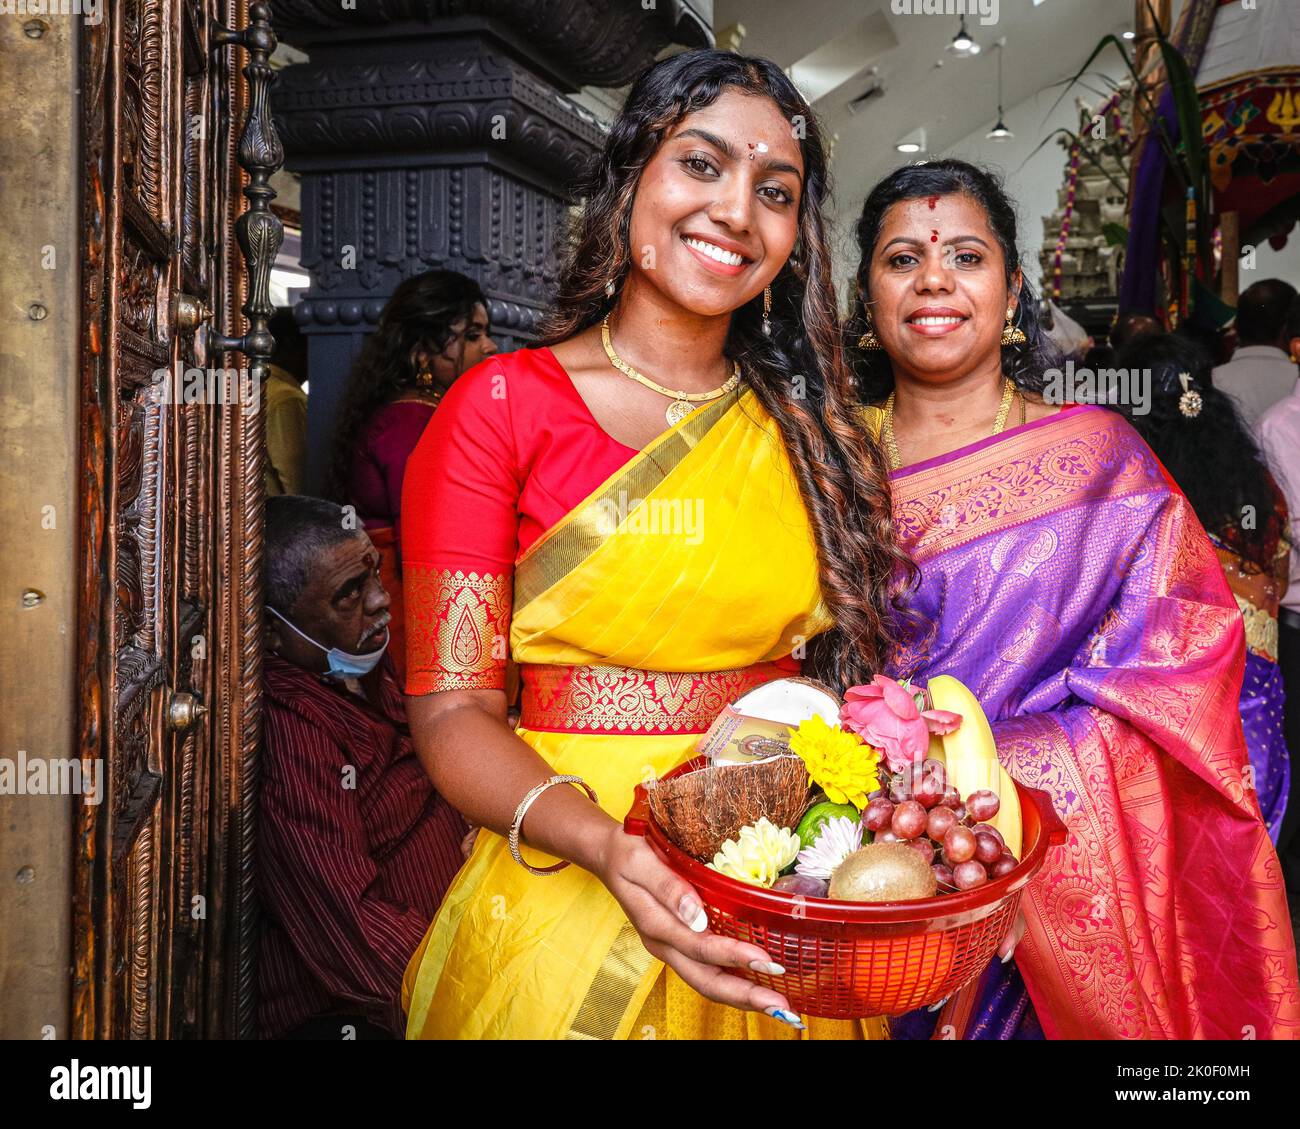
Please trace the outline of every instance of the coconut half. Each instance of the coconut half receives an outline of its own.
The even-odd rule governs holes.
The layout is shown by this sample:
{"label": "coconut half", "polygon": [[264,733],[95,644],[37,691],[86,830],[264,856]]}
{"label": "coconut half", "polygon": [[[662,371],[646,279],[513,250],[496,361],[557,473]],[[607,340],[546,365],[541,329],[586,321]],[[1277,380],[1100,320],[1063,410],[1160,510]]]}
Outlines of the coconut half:
{"label": "coconut half", "polygon": [[745,693],[732,704],[736,711],[747,716],[783,723],[793,727],[815,715],[819,716],[829,725],[838,725],[842,702],[828,687],[817,681],[800,677],[793,677],[769,681]]}
{"label": "coconut half", "polygon": [[765,817],[778,828],[794,828],[801,817],[807,802],[808,778],[806,767],[800,758],[790,754],[737,764],[716,764],[677,776],[648,782],[645,786],[653,818],[676,845],[699,861],[711,861],[726,840],[736,838],[743,827]]}

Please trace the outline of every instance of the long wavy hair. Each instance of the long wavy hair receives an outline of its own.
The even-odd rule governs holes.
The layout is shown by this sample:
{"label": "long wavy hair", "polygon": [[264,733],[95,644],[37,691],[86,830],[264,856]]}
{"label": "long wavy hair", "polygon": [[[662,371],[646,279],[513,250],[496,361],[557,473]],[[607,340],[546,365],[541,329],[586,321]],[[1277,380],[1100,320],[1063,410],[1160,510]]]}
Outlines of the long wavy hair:
{"label": "long wavy hair", "polygon": [[[772,282],[771,335],[763,335],[759,299],[733,312],[723,353],[741,364],[745,381],[781,431],[816,540],[822,596],[836,626],[811,642],[806,655],[808,672],[838,689],[869,680],[888,660],[896,601],[916,573],[895,542],[886,467],[881,454],[859,421],[850,373],[845,366],[822,209],[830,191],[824,143],[813,112],[785,74],[770,61],[713,49],[680,53],[653,65],[636,80],[580,190],[586,204],[575,223],[553,306],[542,330],[542,344],[557,344],[600,322],[613,306],[631,267],[630,232],[633,204],[642,172],[672,127],[730,90],[772,100],[794,127],[806,171],[792,256]],[[611,279],[616,287],[613,299],[604,292]]]}
{"label": "long wavy hair", "polygon": [[[895,376],[885,351],[858,349],[856,342],[869,327],[869,270],[887,210],[900,201],[961,193],[971,198],[984,210],[1004,257],[1007,286],[1011,286],[1020,263],[1016,209],[996,174],[959,160],[943,159],[902,166],[877,183],[866,198],[856,231],[860,256],[856,276],[856,290],[845,329],[849,360],[864,402],[882,402],[893,388]],[[1023,391],[1042,394],[1045,384],[1045,370],[1060,363],[1059,353],[1044,333],[1037,316],[1037,300],[1022,275],[1013,323],[1027,336],[1024,344],[1002,346],[1002,371]]]}
{"label": "long wavy hair", "polygon": [[[1271,571],[1280,540],[1287,536],[1267,462],[1243,421],[1231,397],[1213,385],[1211,359],[1199,345],[1179,335],[1159,333],[1136,338],[1115,360],[1118,368],[1151,374],[1150,411],[1139,415],[1130,406],[1122,412],[1142,436],[1190,502],[1204,528],[1239,555],[1246,573]],[[1184,393],[1180,373],[1189,376],[1189,389],[1201,397],[1200,412],[1189,417],[1180,407]],[[1244,521],[1249,512],[1256,520]]]}
{"label": "long wavy hair", "polygon": [[363,430],[374,411],[416,385],[413,359],[419,350],[440,354],[454,335],[454,323],[471,321],[476,304],[487,304],[479,283],[460,273],[447,270],[429,270],[406,279],[397,286],[381,311],[376,330],[367,337],[351,370],[338,410],[326,483],[326,496],[342,504],[349,501],[347,485],[352,463]]}

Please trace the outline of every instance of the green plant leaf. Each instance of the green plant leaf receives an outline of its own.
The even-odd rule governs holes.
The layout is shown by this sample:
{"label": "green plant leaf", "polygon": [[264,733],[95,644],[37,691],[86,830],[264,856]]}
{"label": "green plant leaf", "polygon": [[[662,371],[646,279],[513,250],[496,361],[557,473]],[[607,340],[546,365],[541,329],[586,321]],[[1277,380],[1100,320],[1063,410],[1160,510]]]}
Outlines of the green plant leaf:
{"label": "green plant leaf", "polygon": [[1107,222],[1102,225],[1101,230],[1106,239],[1108,246],[1123,246],[1127,244],[1128,232],[1124,225],[1114,222]]}

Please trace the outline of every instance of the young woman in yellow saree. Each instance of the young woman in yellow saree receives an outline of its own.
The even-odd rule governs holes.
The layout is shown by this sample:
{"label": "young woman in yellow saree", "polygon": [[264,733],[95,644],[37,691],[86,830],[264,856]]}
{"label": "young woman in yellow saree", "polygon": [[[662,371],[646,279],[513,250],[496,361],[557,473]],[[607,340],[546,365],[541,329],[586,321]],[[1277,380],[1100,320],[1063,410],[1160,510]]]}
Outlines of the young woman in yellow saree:
{"label": "young woman in yellow saree", "polygon": [[[802,1023],[779,993],[750,984],[728,970],[753,965],[780,976],[763,949],[709,934],[697,894],[620,826],[637,783],[681,764],[722,706],[750,686],[803,669],[838,687],[868,680],[884,660],[891,589],[904,564],[891,543],[883,461],[859,427],[841,355],[820,210],[827,188],[824,151],[808,106],[774,64],[706,50],[659,62],[635,83],[592,178],[543,347],[489,359],[451,388],[409,464],[403,498],[403,555],[408,595],[408,713],[417,747],[439,791],[484,830],[406,973],[408,1037],[527,1038],[882,1036],[884,1021]],[[521,726],[507,729],[502,671],[509,656],[522,670]]]}

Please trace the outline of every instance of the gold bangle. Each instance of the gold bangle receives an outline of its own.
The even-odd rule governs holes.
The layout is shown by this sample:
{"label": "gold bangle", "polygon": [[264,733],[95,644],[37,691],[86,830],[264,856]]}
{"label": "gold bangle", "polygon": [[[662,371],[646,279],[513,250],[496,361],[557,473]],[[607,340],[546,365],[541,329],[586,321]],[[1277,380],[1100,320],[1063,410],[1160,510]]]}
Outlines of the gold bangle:
{"label": "gold bangle", "polygon": [[524,860],[520,852],[520,836],[523,819],[531,806],[540,795],[549,788],[558,784],[575,784],[584,789],[593,804],[598,803],[596,794],[581,777],[574,775],[556,775],[530,789],[517,807],[508,836],[509,849],[516,862],[535,875],[543,876],[553,874],[571,865],[567,859],[546,867],[534,867]]}

